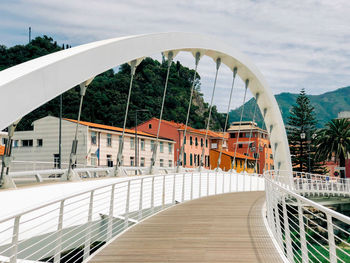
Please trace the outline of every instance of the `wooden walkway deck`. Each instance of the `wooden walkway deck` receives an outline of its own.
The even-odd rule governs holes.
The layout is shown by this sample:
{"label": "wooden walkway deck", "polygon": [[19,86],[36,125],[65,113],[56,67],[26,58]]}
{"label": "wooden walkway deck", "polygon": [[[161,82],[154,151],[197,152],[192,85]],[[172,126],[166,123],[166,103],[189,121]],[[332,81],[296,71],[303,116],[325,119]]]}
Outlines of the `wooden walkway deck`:
{"label": "wooden walkway deck", "polygon": [[265,228],[261,211],[265,198],[265,192],[246,192],[242,193],[233,193],[207,197],[177,205],[154,216],[138,224],[126,232],[93,257],[90,262],[211,262],[240,262],[244,263],[253,262],[282,262]]}

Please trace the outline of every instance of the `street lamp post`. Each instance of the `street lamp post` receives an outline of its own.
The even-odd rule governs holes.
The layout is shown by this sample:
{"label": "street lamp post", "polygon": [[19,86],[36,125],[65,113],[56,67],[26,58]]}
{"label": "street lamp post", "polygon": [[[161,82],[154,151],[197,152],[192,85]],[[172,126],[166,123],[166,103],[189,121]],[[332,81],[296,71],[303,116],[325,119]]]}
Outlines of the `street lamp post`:
{"label": "street lamp post", "polygon": [[139,166],[138,165],[138,145],[137,128],[138,124],[137,113],[140,112],[147,112],[150,110],[144,109],[140,109],[135,111],[135,167]]}

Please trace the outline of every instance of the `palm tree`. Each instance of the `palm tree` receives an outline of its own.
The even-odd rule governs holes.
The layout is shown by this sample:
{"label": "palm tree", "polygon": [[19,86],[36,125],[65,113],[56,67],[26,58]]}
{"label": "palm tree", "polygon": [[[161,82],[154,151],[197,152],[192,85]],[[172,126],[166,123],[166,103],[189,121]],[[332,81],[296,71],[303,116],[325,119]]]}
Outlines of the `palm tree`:
{"label": "palm tree", "polygon": [[[316,158],[319,160],[324,160],[331,159],[334,155],[337,161],[339,160],[340,167],[345,167],[345,162],[350,152],[350,121],[347,119],[335,119],[328,122],[323,129],[320,130],[315,139],[317,147],[316,154]],[[345,176],[345,171],[341,170],[341,177],[344,178]]]}

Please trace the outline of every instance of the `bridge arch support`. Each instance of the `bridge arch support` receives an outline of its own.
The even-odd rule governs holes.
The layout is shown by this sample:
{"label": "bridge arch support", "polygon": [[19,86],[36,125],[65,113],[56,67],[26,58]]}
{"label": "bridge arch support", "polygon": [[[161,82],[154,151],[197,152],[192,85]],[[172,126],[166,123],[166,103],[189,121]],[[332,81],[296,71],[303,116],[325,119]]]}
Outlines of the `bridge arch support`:
{"label": "bridge arch support", "polygon": [[259,93],[258,105],[265,118],[265,124],[270,134],[271,144],[274,155],[274,164],[276,169],[291,171],[292,169],[289,148],[285,128],[278,105],[266,81],[261,73],[249,59],[232,47],[217,39],[206,36],[189,33],[160,33],[154,34],[131,36],[104,40],[86,44],[44,56],[21,64],[0,72],[0,92],[2,99],[0,106],[0,129],[3,129],[36,108],[73,87],[115,66],[143,57],[153,55],[160,52],[173,51],[183,51],[192,52],[201,51],[201,53],[214,59],[220,57],[222,62],[232,70],[237,67],[237,74],[244,80],[249,79],[249,89],[255,95]]}

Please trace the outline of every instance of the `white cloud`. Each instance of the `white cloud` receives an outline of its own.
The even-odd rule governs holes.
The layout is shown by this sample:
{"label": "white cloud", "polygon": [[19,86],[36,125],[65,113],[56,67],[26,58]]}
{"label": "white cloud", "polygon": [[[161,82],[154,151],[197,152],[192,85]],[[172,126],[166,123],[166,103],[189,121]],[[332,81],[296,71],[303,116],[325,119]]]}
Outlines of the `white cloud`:
{"label": "white cloud", "polygon": [[[47,34],[54,37],[57,41],[77,45],[96,40],[120,36],[154,32],[175,31],[197,32],[212,35],[222,39],[250,57],[264,74],[274,93],[285,92],[298,92],[302,87],[312,94],[318,94],[350,84],[350,48],[349,44],[350,36],[350,2],[345,0],[291,0],[287,1],[273,0],[250,1],[228,0],[224,1],[198,0],[187,1],[183,0],[172,1],[150,0],[146,1],[138,0],[62,0],[58,1],[36,0],[19,1],[3,0],[0,6],[0,39],[3,44],[10,45],[20,42],[25,43],[27,39],[26,30],[30,24],[35,35]],[[218,88],[214,102],[221,111],[226,110],[232,75],[230,70],[222,68],[219,73]],[[215,71],[215,63],[209,59],[203,59],[198,70],[202,77],[202,91],[209,102]],[[193,58],[188,55],[180,55],[179,58],[186,66],[193,67]],[[236,96],[243,96],[243,82],[238,82]],[[242,102],[237,98],[232,105],[237,106]]]}

